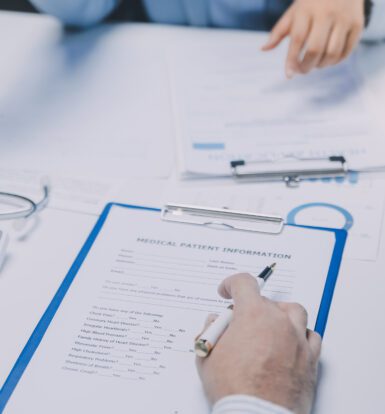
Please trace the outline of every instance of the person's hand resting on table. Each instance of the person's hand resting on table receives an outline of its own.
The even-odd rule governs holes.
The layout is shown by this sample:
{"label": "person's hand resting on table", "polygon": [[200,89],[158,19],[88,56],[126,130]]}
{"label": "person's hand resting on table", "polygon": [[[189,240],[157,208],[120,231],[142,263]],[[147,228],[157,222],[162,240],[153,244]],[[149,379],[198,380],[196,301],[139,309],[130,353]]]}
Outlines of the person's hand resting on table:
{"label": "person's hand resting on table", "polygon": [[[208,399],[214,406],[214,412],[238,413],[285,412],[283,407],[296,413],[310,413],[315,389],[318,363],[321,347],[321,340],[319,335],[307,329],[307,314],[303,307],[297,304],[280,303],[271,301],[261,296],[257,282],[250,274],[239,274],[228,278],[220,285],[219,292],[223,297],[234,301],[234,312],[233,319],[229,326],[207,358],[197,358],[198,369]],[[238,408],[233,411],[228,409],[236,404],[236,398],[230,401],[231,396],[242,396],[256,397],[260,400],[245,402],[248,407],[264,400],[277,405],[272,411],[244,410]],[[206,326],[212,321],[213,317],[207,321]]]}
{"label": "person's hand resting on table", "polygon": [[290,41],[286,64],[286,74],[289,79],[296,74],[305,74],[316,68],[322,68],[339,63],[350,54],[359,41],[365,23],[364,0],[295,0],[271,31],[270,37],[263,50],[268,51],[279,45],[284,38],[290,37]]}

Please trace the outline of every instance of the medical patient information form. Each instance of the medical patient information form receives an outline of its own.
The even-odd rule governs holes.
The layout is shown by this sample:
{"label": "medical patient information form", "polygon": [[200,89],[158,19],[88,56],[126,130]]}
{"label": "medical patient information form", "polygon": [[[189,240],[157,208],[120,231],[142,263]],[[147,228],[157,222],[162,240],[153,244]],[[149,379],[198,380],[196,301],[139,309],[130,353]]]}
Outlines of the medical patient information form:
{"label": "medical patient information form", "polygon": [[[161,221],[159,211],[115,205],[111,205],[109,213],[102,216],[103,223],[97,226],[31,338],[0,395],[0,410],[5,407],[4,412],[32,412],[47,413],[90,412],[188,414],[210,412],[194,366],[195,360],[193,350],[194,338],[200,331],[208,313],[219,312],[229,304],[217,294],[217,287],[224,278],[237,272],[247,272],[256,275],[270,262],[277,262],[277,269],[265,287],[264,294],[277,300],[301,302],[309,312],[309,327],[317,329],[325,295],[325,284],[329,283],[331,269],[335,264],[338,235],[334,231],[286,225],[281,235],[274,235]],[[183,386],[174,390],[183,376]]]}

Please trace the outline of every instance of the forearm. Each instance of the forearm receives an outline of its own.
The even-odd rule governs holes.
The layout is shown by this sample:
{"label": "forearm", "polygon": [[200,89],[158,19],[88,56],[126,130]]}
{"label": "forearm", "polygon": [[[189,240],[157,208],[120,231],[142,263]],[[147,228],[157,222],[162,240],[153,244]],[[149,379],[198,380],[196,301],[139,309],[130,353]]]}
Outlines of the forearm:
{"label": "forearm", "polygon": [[284,408],[258,398],[242,395],[232,395],[224,398],[218,401],[213,408],[212,414],[292,414],[292,412]]}
{"label": "forearm", "polygon": [[102,20],[112,12],[117,6],[120,0],[67,0],[63,1],[57,0],[31,0],[31,3],[39,10],[45,13],[50,14],[56,17],[66,24],[76,26],[88,26],[96,23]]}
{"label": "forearm", "polygon": [[366,41],[372,41],[381,40],[385,39],[385,0],[373,0],[373,7],[370,21],[368,26],[364,31],[362,39]]}

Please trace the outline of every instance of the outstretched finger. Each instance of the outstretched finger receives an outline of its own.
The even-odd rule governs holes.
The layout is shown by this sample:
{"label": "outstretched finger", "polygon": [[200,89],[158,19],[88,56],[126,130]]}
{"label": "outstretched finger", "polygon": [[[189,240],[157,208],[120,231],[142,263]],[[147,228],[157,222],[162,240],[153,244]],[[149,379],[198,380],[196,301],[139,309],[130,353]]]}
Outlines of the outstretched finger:
{"label": "outstretched finger", "polygon": [[301,14],[296,17],[291,28],[290,35],[290,42],[289,49],[286,62],[286,74],[289,79],[293,77],[296,73],[300,73],[300,69],[299,65],[301,54],[308,37],[311,26],[311,21],[310,17],[304,14]]}
{"label": "outstretched finger", "polygon": [[273,49],[279,45],[285,37],[288,37],[292,23],[293,15],[292,8],[290,8],[282,17],[276,24],[271,31],[269,38],[266,44],[262,48],[263,51],[268,51]]}

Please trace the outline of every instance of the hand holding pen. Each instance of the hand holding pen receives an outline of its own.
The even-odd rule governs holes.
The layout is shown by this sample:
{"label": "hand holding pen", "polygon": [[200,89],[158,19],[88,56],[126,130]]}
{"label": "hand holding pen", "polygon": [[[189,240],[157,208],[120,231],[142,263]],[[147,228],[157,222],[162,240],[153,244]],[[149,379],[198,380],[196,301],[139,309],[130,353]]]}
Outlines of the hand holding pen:
{"label": "hand holding pen", "polygon": [[[227,328],[233,316],[233,305],[231,305],[221,313],[198,338],[196,338],[194,350],[198,357],[207,357],[221,336]],[[276,262],[271,265],[266,267],[258,276],[256,280],[259,286],[260,290],[262,290],[265,284],[272,274],[275,268]]]}
{"label": "hand holding pen", "polygon": [[296,413],[306,413],[310,412],[316,382],[317,368],[321,346],[320,336],[307,328],[307,313],[301,305],[296,304],[275,302],[261,296],[259,285],[255,277],[247,274],[238,274],[225,279],[218,289],[222,297],[233,300],[234,304],[233,317],[208,357],[204,358],[197,357],[198,370],[207,396],[213,405],[222,398],[231,395],[245,395],[258,397],[282,406]]}

